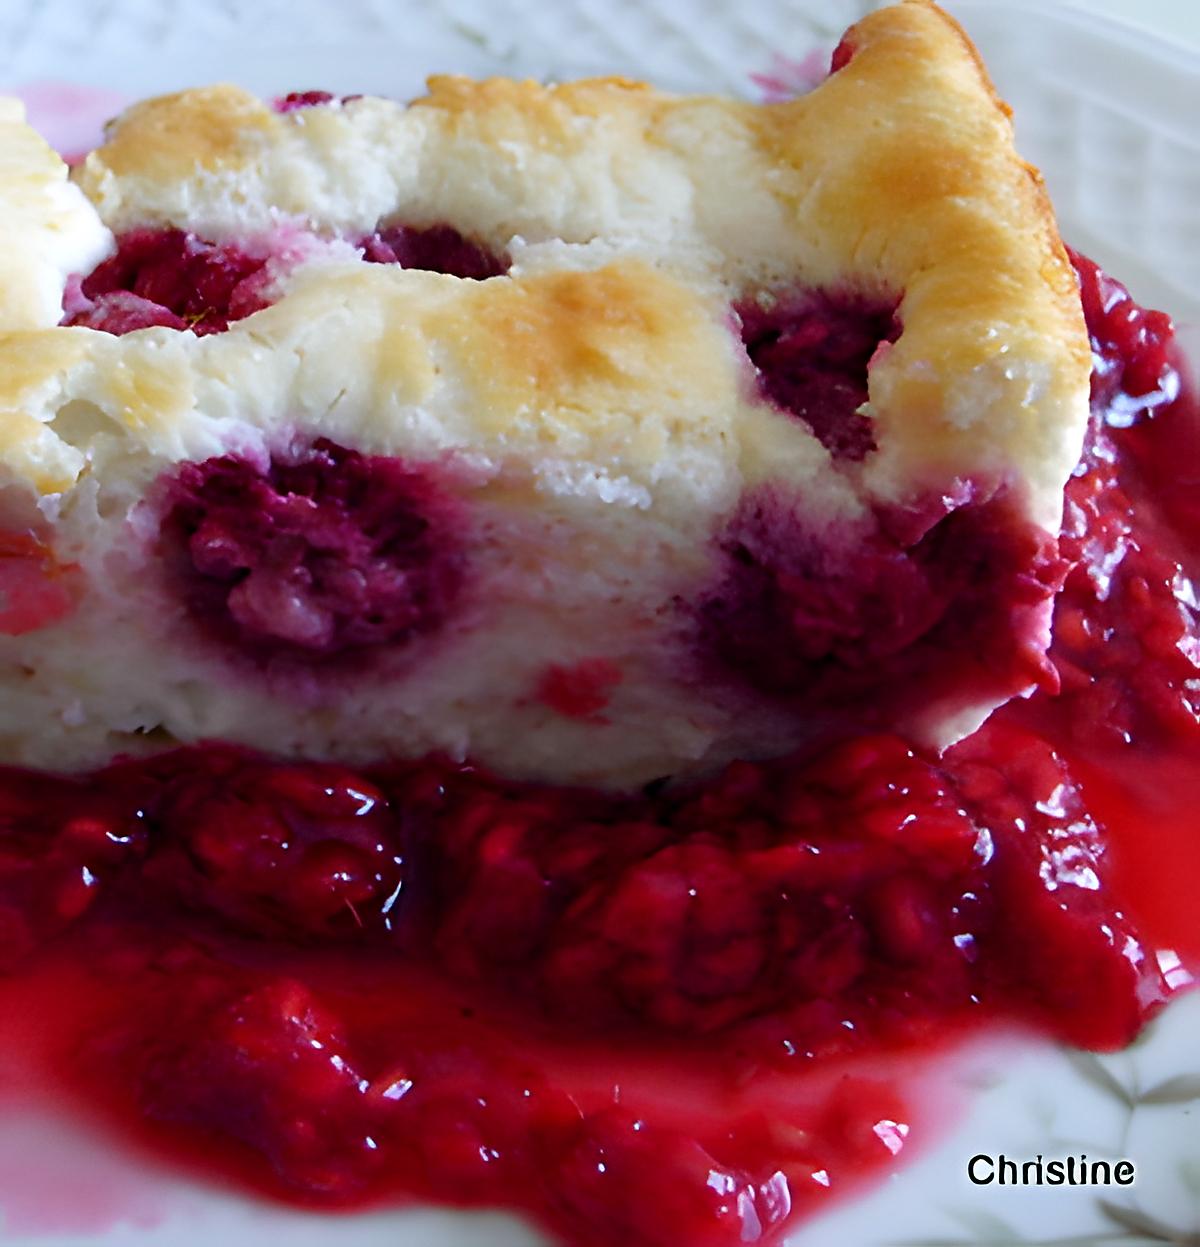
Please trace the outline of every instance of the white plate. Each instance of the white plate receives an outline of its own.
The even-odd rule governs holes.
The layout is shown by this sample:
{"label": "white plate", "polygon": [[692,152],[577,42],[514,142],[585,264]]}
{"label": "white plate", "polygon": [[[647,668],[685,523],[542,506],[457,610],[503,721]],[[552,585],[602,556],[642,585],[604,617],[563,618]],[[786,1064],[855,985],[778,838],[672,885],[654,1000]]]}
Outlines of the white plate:
{"label": "white plate", "polygon": [[[233,79],[266,94],[313,87],[411,96],[429,71],[560,76],[623,71],[676,89],[749,91],[749,74],[770,69],[776,51],[798,59],[815,46],[830,47],[844,26],[869,5],[842,0],[534,0],[442,0],[424,5],[362,0],[4,0],[0,5],[0,83],[72,82],[130,97],[217,79]],[[797,1229],[788,1247],[890,1247],[897,1244],[1150,1244],[1200,1232],[1200,1135],[1188,1113],[1200,1111],[1200,995],[1177,1003],[1134,1049],[1103,1060],[1029,1044],[979,1049],[946,1077],[967,1085],[969,1110],[957,1128],[867,1196]],[[1022,151],[1045,171],[1066,237],[1129,283],[1140,298],[1200,326],[1200,62],[1194,54],[1058,3],[953,0],[949,5],[977,40],[1016,116]],[[145,1172],[76,1128],[31,1114],[0,1121],[0,1198],[9,1200],[4,1244],[74,1247],[243,1247],[277,1236],[294,1247],[530,1247],[539,1237],[511,1218],[419,1211],[334,1219],[279,1210],[226,1193]],[[1083,1150],[1094,1156],[1131,1156],[1139,1170],[1133,1189],[1112,1188],[1107,1211],[1093,1190],[972,1187],[965,1164],[977,1151],[1021,1157]],[[25,1215],[32,1209],[46,1226],[48,1210],[61,1232],[34,1231]],[[112,1210],[106,1231],[97,1234],[94,1214],[105,1202]]]}

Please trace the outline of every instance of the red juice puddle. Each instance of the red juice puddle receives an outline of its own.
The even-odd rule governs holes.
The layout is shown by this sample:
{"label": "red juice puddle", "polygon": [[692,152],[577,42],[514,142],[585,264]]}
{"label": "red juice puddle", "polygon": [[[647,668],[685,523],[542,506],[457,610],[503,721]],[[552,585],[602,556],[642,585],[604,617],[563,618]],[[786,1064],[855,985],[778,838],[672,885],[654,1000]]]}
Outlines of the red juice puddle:
{"label": "red juice puddle", "polygon": [[[636,1187],[637,1203],[618,1219],[634,1233],[642,1200],[666,1201],[654,1214],[668,1225],[690,1225],[696,1243],[732,1241],[719,1224],[724,1204],[757,1242],[762,1192],[740,1188],[737,1174],[716,1163],[695,1140],[740,1147],[742,1155],[787,1159],[786,1170],[770,1168],[763,1185],[785,1201],[779,1212],[809,1210],[885,1174],[929,1140],[926,1124],[946,1116],[931,1079],[930,1052],[883,1054],[831,1062],[798,1075],[744,1070],[733,1080],[699,1047],[652,1051],[635,1044],[578,1036],[566,1044],[527,1025],[517,1039],[510,1018],[477,1009],[467,1018],[462,997],[413,967],[363,966],[361,960],[324,955],[297,959],[316,998],[362,1034],[372,1032],[386,1064],[366,1094],[394,1106],[420,1094],[421,1065],[442,1080],[436,1097],[417,1110],[403,1174],[371,1168],[372,1136],[337,1135],[338,1150],[367,1149],[348,1165],[300,1127],[288,1158],[313,1186],[281,1192],[291,1202],[321,1210],[396,1206],[397,1198],[525,1206],[522,1188],[500,1189],[513,1175],[503,1152],[472,1127],[496,1099],[497,1129],[525,1116],[524,1103],[540,1098],[550,1132],[584,1111],[593,1123],[579,1154],[537,1159],[597,1184],[597,1199],[616,1164],[629,1163],[647,1133],[642,1173],[626,1171],[611,1193],[623,1201],[622,1187]],[[103,1071],[79,1065],[78,1036],[86,1031],[106,1034],[110,1056],[118,1051],[132,1011],[161,1012],[151,1000],[163,983],[134,985],[81,971],[71,952],[47,958],[0,989],[4,1011],[41,1018],[36,1052],[27,1051],[23,1074],[28,1084],[55,1098],[74,1095],[89,1126],[103,1128],[160,1171],[201,1176],[279,1199],[280,1176],[258,1151],[232,1143],[225,1128],[184,1130],[129,1112],[127,1053]],[[327,1044],[332,1059],[306,1085],[301,1110],[321,1119],[323,1095],[340,1072],[335,1044]],[[74,1216],[131,1220],[128,1208],[80,1187]],[[714,1228],[697,1219],[692,1183],[673,1199],[671,1178],[683,1175],[710,1196],[705,1221],[717,1210]],[[558,1225],[569,1240],[601,1244],[616,1223],[611,1218],[594,1238]],[[480,1199],[481,1176],[489,1164],[496,1171],[492,1199]],[[272,954],[270,978],[288,971],[284,960]],[[273,1049],[270,1057],[284,1065],[298,1056]],[[923,1102],[916,1117],[905,1098],[910,1091]],[[136,1057],[154,1059],[154,1045],[138,1046]],[[317,1050],[312,1034],[305,1032],[304,1047]]]}
{"label": "red juice puddle", "polygon": [[1069,489],[1063,540],[1076,564],[1058,601],[1053,656],[1063,688],[1011,706],[941,760],[922,757],[894,737],[861,737],[815,759],[736,764],[699,786],[623,796],[514,783],[436,759],[365,770],[274,760],[219,746],[194,748],[68,780],[8,770],[0,779],[0,1039],[7,1100],[45,1097],[180,1174],[200,1174],[303,1207],[354,1210],[413,1200],[522,1210],[577,1247],[723,1247],[771,1239],[788,1223],[876,1183],[944,1127],[947,1059],[981,1034],[1017,1028],[1102,1050],[1122,1047],[1200,963],[1200,938],[1185,893],[1200,864],[1190,797],[1200,779],[1192,541],[1172,461],[1200,425],[1192,396],[1177,398],[1168,324],[1079,260],[1096,362],[1089,447]]}
{"label": "red juice puddle", "polygon": [[1195,758],[1142,758],[1136,767],[1115,767],[1110,763],[1076,761],[1074,770],[1082,777],[1089,805],[1108,830],[1107,842],[1114,890],[1127,901],[1127,908],[1151,944],[1174,952],[1191,973],[1200,977],[1200,924],[1196,916],[1196,880],[1200,878],[1200,819],[1196,805],[1200,768]]}

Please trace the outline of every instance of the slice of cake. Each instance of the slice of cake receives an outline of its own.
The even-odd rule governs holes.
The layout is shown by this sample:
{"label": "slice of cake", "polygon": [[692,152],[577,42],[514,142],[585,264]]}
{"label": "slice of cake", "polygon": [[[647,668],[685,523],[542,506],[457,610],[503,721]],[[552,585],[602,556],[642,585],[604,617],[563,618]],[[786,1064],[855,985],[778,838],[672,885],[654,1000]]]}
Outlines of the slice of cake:
{"label": "slice of cake", "polygon": [[11,109],[4,114],[0,222],[13,237],[3,281],[0,591],[0,756],[60,770],[167,743],[220,738],[296,755],[368,760],[445,751],[520,777],[621,786],[711,768],[732,757],[772,755],[866,727],[893,728],[940,747],[974,729],[996,705],[1051,678],[1045,658],[1052,601],[1066,568],[1057,551],[1063,486],[1079,457],[1087,416],[1090,357],[1075,280],[1037,174],[1016,156],[1009,118],[961,31],[929,3],[911,0],[865,19],[839,48],[830,79],[804,98],[769,105],[668,95],[621,79],[557,85],[438,77],[415,103],[313,94],[265,104],[233,86],[194,90],[133,106],[73,175],[90,209]]}

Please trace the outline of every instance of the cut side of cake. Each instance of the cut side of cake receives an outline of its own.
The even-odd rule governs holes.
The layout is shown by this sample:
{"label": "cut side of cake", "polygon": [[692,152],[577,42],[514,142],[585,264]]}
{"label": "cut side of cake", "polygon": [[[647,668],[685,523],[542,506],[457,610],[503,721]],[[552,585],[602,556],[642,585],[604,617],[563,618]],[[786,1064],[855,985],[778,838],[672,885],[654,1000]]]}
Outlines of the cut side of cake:
{"label": "cut side of cake", "polygon": [[915,0],[866,18],[840,47],[831,77],[806,97],[771,105],[675,96],[615,78],[559,85],[437,77],[414,103],[310,93],[269,104],[231,86],[192,90],[131,107],[71,176],[8,112],[4,213],[16,238],[44,211],[60,213],[72,245],[29,252],[28,292],[10,283],[0,346],[5,612],[0,618],[0,754],[24,765],[77,768],[165,744],[221,739],[300,756],[362,761],[443,753],[519,778],[623,787],[825,743],[856,729],[895,729],[938,749],[972,731],[996,705],[1054,679],[1045,658],[1053,599],[1067,568],[1057,549],[1064,485],[1082,450],[1091,363],[1076,281],[1038,178],[1014,152],[1011,124],[963,34],[933,6]]}

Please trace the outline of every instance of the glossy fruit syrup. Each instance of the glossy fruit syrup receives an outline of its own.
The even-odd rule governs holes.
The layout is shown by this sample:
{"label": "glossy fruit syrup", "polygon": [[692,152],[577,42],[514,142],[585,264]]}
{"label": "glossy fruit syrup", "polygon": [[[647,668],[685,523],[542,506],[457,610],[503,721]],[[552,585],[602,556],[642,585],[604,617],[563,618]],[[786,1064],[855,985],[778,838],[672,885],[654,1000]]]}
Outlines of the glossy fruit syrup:
{"label": "glossy fruit syrup", "polygon": [[1191,907],[1200,854],[1190,799],[1200,781],[1199,648],[1194,583],[1200,416],[1181,388],[1167,318],[1138,308],[1119,285],[1077,258],[1095,358],[1092,424],[1084,457],[1068,488],[1063,550],[1074,563],[1057,605],[1053,659],[1061,687],[1013,704],[939,760],[890,735],[850,739],[817,759],[734,764],[706,783],[621,795],[520,784],[438,759],[362,770],[283,762],[218,745],[182,750],[71,779],[9,770],[0,783],[0,1046],[41,1084],[131,1143],[179,1165],[298,1203],[346,1209],[416,1199],[520,1209],[576,1247],[724,1247],[771,1240],[787,1222],[886,1174],[929,1133],[929,1079],[955,1040],[1017,1026],[1098,1050],[1123,1046],[1200,963],[1200,930]]}

